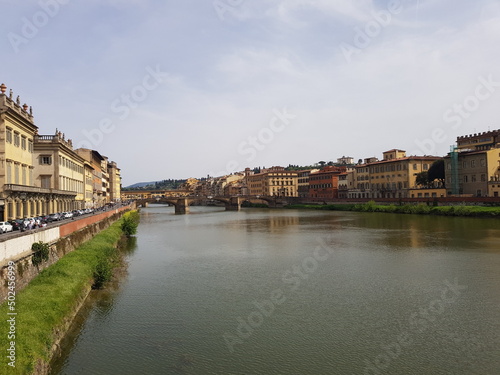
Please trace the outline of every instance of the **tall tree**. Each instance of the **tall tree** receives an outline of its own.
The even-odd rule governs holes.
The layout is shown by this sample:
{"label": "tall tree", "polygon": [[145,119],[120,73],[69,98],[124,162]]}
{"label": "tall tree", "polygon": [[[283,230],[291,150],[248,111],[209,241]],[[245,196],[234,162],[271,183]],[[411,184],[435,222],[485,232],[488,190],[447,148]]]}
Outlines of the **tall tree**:
{"label": "tall tree", "polygon": [[428,179],[431,184],[434,180],[438,180],[443,187],[445,187],[445,166],[444,159],[440,159],[436,161],[430,166],[430,167],[428,171]]}
{"label": "tall tree", "polygon": [[428,172],[426,171],[422,171],[416,175],[416,184],[419,186],[425,187],[429,185]]}

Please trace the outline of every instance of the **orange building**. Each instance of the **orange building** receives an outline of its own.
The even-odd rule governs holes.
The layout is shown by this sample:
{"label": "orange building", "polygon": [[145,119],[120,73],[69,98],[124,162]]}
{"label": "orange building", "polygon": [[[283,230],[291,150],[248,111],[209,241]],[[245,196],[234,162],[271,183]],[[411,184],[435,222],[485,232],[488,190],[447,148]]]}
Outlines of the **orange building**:
{"label": "orange building", "polygon": [[309,197],[314,198],[322,198],[335,199],[339,198],[339,175],[347,171],[346,167],[327,166],[321,169],[320,171],[309,174]]}

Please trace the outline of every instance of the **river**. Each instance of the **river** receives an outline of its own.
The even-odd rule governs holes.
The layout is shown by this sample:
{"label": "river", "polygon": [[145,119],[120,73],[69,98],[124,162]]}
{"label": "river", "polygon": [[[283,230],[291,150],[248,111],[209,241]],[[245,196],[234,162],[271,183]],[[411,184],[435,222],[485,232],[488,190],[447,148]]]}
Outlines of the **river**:
{"label": "river", "polygon": [[497,219],[300,210],[243,209],[239,212],[227,212],[217,207],[192,207],[189,215],[174,215],[173,207],[154,205],[141,210],[141,221],[136,238],[128,245],[127,268],[119,280],[104,291],[93,292],[80,313],[63,345],[61,357],[54,361],[52,374],[119,375],[160,374],[213,375],[336,374],[465,374],[498,375],[500,370],[500,225]]}

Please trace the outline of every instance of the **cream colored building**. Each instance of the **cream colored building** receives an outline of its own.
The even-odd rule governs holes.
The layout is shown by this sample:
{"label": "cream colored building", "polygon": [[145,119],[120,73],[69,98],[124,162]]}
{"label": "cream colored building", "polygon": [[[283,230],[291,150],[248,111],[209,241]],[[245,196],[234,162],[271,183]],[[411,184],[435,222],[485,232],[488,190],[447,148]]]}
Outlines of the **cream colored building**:
{"label": "cream colored building", "polygon": [[1,189],[0,206],[3,220],[7,220],[30,216],[45,210],[46,196],[50,191],[42,191],[34,185],[33,149],[34,137],[39,128],[35,125],[31,109],[26,104],[22,106],[19,96],[14,101],[11,89],[9,96],[5,94],[7,88],[3,83],[0,87],[0,185]]}
{"label": "cream colored building", "polygon": [[109,179],[109,186],[110,202],[117,202],[121,201],[121,170],[117,167],[117,163],[113,161],[109,162],[107,167],[108,171]]}
{"label": "cream colored building", "polygon": [[85,190],[84,167],[84,159],[77,154],[73,149],[72,140],[66,140],[63,133],[56,131],[55,135],[36,135],[34,139],[34,153],[35,175],[36,185],[44,189],[52,189],[58,191],[60,196],[62,191],[65,196],[57,198],[51,208],[51,212],[67,211],[84,208]]}
{"label": "cream colored building", "polygon": [[97,197],[97,194],[94,195],[94,183],[93,185],[94,168],[91,162],[84,160],[84,177],[85,195],[84,199],[85,203],[85,208],[93,208]]}
{"label": "cream colored building", "polygon": [[247,174],[245,178],[247,182],[248,191],[250,195],[275,196],[281,196],[298,197],[298,171],[286,171],[284,167],[272,167],[270,168],[261,170],[261,172],[256,174]]}
{"label": "cream colored building", "polygon": [[[38,128],[35,124],[31,109],[27,104],[22,105],[19,96],[14,100],[11,89],[9,95],[5,94],[7,88],[2,83],[0,93],[0,178],[1,194],[0,201],[3,220],[9,220],[44,215],[59,211],[76,208],[75,201],[79,184],[78,176],[62,172],[63,179],[59,180],[59,174],[55,170],[59,164],[59,153],[54,154],[52,149],[45,152],[41,155],[37,153],[39,142],[46,142],[43,137],[38,135]],[[54,143],[51,135],[50,144],[55,147],[60,147],[58,142]],[[71,181],[65,180],[71,176]],[[41,176],[45,176],[42,182]]]}
{"label": "cream colored building", "polygon": [[243,180],[244,176],[242,173],[235,173],[235,174],[223,176],[221,177],[215,178],[212,185],[213,185],[211,195],[216,196],[221,196],[225,195],[226,191],[226,186],[233,184],[234,184]]}
{"label": "cream colored building", "polygon": [[[103,195],[103,190],[107,189],[103,185],[103,178],[102,169],[104,158],[98,151],[84,148],[80,148],[74,151],[83,158],[89,165],[87,168],[86,177],[90,172],[92,175],[92,207],[95,208],[102,207],[106,202],[105,198]],[[86,201],[88,199],[86,195]],[[88,205],[88,202],[85,203]]]}

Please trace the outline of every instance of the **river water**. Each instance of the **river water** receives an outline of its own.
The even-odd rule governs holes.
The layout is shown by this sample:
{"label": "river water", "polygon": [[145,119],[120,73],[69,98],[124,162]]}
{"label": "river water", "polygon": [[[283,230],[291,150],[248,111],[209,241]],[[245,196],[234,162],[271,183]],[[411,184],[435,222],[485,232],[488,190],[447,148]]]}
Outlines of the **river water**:
{"label": "river water", "polygon": [[413,215],[297,210],[245,209],[239,212],[228,212],[216,207],[192,207],[189,215],[174,215],[172,207],[152,206],[142,210],[138,235],[128,246],[128,266],[119,281],[106,290],[93,293],[82,310],[63,346],[62,356],[53,363],[53,374],[118,375],[135,374],[248,374],[419,374],[500,374],[500,225],[497,219],[455,218]]}

